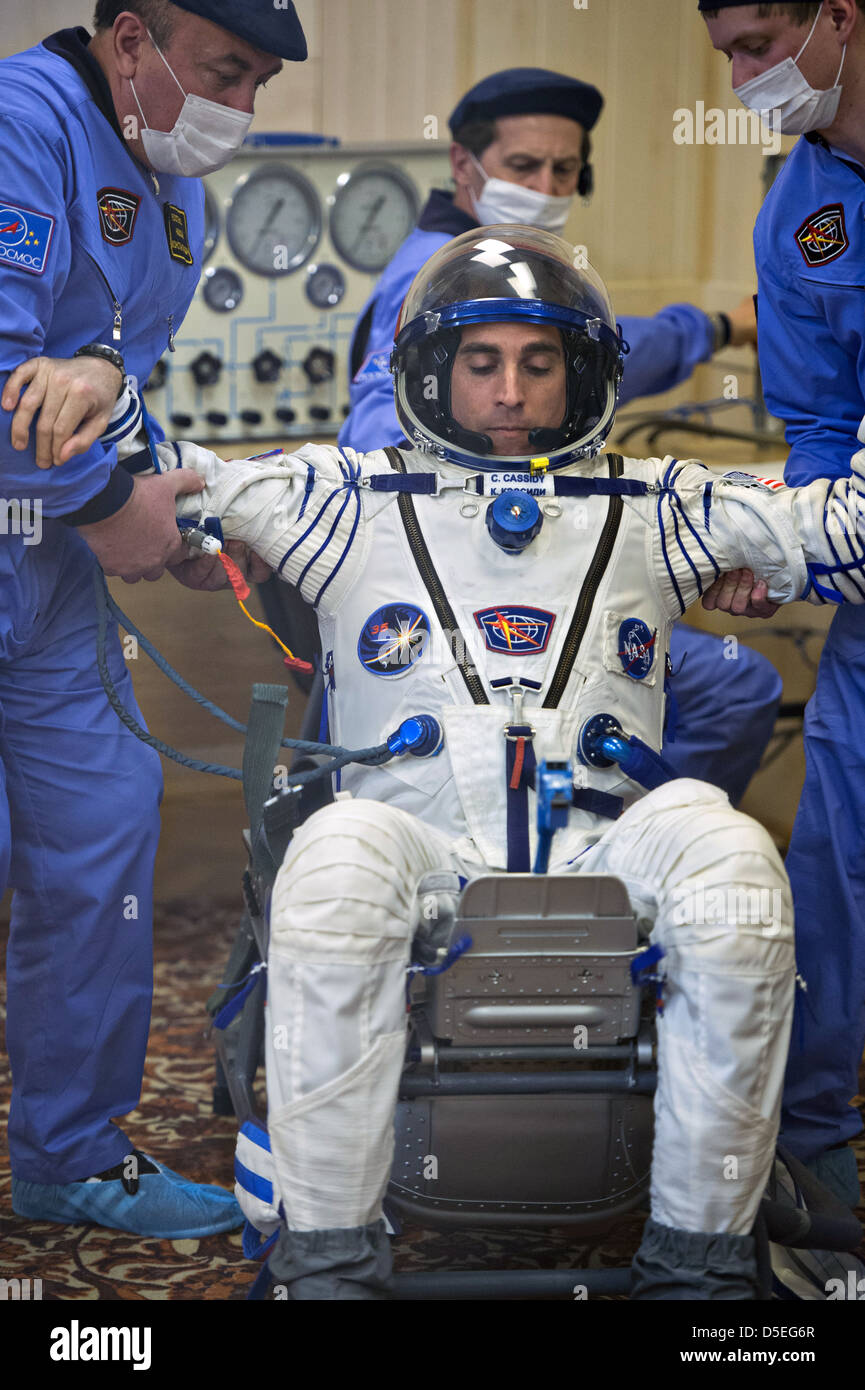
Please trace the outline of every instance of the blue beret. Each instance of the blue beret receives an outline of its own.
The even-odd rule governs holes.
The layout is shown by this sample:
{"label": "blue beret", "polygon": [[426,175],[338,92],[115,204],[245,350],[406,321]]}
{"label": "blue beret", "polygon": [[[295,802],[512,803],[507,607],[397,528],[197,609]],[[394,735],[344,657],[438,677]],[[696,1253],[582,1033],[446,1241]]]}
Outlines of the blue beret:
{"label": "blue beret", "polygon": [[260,50],[287,60],[304,61],[308,55],[306,40],[292,0],[251,0],[171,0],[177,7],[213,22]]}
{"label": "blue beret", "polygon": [[474,86],[459,102],[448,119],[452,134],[469,121],[492,119],[500,116],[534,114],[553,114],[570,118],[590,131],[595,124],[603,106],[603,97],[596,87],[573,78],[541,68],[513,68],[490,75]]}

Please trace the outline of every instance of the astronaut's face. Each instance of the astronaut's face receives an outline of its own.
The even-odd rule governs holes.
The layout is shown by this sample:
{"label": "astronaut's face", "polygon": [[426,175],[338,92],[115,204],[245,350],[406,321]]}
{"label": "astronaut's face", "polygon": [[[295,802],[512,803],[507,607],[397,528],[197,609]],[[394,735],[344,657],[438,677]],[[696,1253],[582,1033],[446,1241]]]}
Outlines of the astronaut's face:
{"label": "astronaut's face", "polygon": [[557,428],[565,413],[566,391],[566,364],[560,333],[552,326],[515,323],[495,323],[487,325],[471,325],[463,329],[451,376],[451,414],[465,428],[491,436],[495,454],[505,457],[529,454],[528,431],[542,427]]}

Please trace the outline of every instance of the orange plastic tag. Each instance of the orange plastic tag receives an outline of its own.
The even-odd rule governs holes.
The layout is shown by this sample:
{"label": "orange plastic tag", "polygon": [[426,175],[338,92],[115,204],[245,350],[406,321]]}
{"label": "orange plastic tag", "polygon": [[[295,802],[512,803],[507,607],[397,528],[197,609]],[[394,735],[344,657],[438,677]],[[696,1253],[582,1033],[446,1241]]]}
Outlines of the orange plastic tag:
{"label": "orange plastic tag", "polygon": [[225,570],[230,583],[238,601],[242,601],[249,597],[251,590],[238,566],[223,550],[219,555],[220,560]]}

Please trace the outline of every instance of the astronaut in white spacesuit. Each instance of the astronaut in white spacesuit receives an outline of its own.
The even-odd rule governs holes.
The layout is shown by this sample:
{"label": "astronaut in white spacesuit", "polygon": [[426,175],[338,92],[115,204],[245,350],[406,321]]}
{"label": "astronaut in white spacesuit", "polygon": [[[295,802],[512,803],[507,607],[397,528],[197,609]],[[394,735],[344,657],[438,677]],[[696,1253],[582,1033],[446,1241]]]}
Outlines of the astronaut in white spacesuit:
{"label": "astronaut in white spacesuit", "polygon": [[[386,1298],[391,1264],[381,1205],[392,1161],[394,1109],[405,1044],[405,973],[421,918],[418,887],[429,873],[528,870],[536,846],[532,768],[563,748],[573,758],[586,720],[605,711],[656,751],[663,735],[665,656],[670,625],[721,572],[746,566],[768,582],[771,600],[862,598],[854,579],[865,567],[856,521],[865,483],[865,450],[853,458],[853,477],[793,491],[736,473],[719,480],[697,462],[623,459],[599,453],[613,418],[621,366],[620,340],[604,285],[560,237],[511,225],[473,230],[441,247],[419,273],[402,308],[393,360],[398,413],[414,449],[358,455],[323,445],[231,464],[192,444],[158,447],[163,467],[192,467],[206,479],[205,492],[178,500],[182,516],[214,515],[317,606],[325,656],[330,738],[351,748],[378,744],[408,715],[434,715],[444,734],[439,756],[344,769],[340,796],[296,831],[276,880],[271,910],[267,1045],[268,1125],[284,1222],[269,1265],[292,1299]],[[666,951],[666,1008],[658,1023],[659,1064],[650,1216],[634,1265],[634,1297],[650,1299],[754,1299],[757,1286],[753,1224],[773,1158],[794,991],[793,918],[787,875],[768,833],[710,785],[680,778],[647,793],[617,767],[588,768],[568,826],[554,838],[549,870],[618,875],[647,934]],[[756,900],[775,905],[768,916],[746,910]]]}

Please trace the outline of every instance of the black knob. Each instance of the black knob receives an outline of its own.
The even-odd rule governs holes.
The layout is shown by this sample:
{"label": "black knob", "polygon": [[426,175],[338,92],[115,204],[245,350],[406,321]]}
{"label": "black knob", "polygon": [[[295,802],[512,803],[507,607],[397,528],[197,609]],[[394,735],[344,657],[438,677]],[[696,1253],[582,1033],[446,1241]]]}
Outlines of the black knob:
{"label": "black knob", "polygon": [[343,417],[348,417],[352,407],[348,404],[344,404],[341,408]]}
{"label": "black knob", "polygon": [[283,365],[282,359],[270,349],[265,349],[258,354],[252,363],[252,367],[257,381],[263,384],[277,382]]}
{"label": "black knob", "polygon": [[207,413],[205,417],[207,422],[212,425],[218,427],[222,427],[228,424],[228,416],[222,412],[212,411]]}
{"label": "black knob", "polygon": [[164,359],[159,359],[155,364],[147,380],[142,388],[145,391],[157,390],[164,386],[168,372],[168,367]]}
{"label": "black knob", "polygon": [[324,421],[330,419],[331,413],[329,407],[319,406],[312,406],[309,413],[311,418],[318,421]]}
{"label": "black knob", "polygon": [[210,352],[204,351],[197,356],[189,366],[197,385],[202,386],[216,385],[221,375],[223,366],[222,360]]}
{"label": "black knob", "polygon": [[296,412],[290,408],[277,408],[274,413],[277,420],[285,424],[292,424],[296,419]]}
{"label": "black knob", "polygon": [[319,384],[333,379],[335,370],[335,356],[331,350],[319,347],[311,348],[302,364],[303,370],[312,384]]}
{"label": "black knob", "polygon": [[186,429],[192,426],[194,422],[194,418],[187,414],[177,413],[170,416],[170,422],[175,428],[182,429]]}
{"label": "black knob", "polygon": [[240,418],[243,423],[250,425],[257,425],[261,424],[263,417],[260,412],[253,410],[245,410],[240,413]]}

